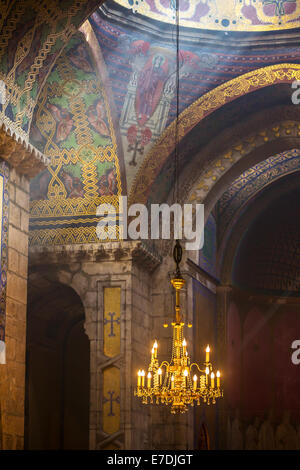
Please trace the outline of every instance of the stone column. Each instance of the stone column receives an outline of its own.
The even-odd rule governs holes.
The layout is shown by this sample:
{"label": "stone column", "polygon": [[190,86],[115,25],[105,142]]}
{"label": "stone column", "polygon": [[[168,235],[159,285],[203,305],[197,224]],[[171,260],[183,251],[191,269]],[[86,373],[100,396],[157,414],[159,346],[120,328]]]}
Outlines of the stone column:
{"label": "stone column", "polygon": [[[32,247],[30,251],[30,263],[36,272],[40,272],[47,277],[69,285],[76,291],[81,298],[85,312],[85,330],[90,340],[90,449],[149,449],[151,444],[149,425],[150,408],[144,405],[134,394],[137,381],[137,371],[149,363],[151,347],[151,315],[152,311],[151,300],[151,291],[152,287],[151,274],[161,260],[149,252],[141,242],[124,242],[98,244],[48,247]],[[105,289],[115,289],[113,295],[120,298],[120,303],[112,306],[112,310],[105,310]],[[105,334],[108,340],[110,332],[119,336],[119,346],[108,353],[105,347]],[[104,410],[112,399],[112,407],[110,417]],[[115,368],[111,377],[106,372]],[[107,331],[112,321],[112,330]],[[118,312],[112,311],[119,308]]]}
{"label": "stone column", "polygon": [[46,159],[37,151],[33,147],[26,144],[19,139],[6,133],[4,125],[0,129],[0,158],[8,162],[9,166],[9,193],[8,257],[7,273],[2,272],[3,279],[7,274],[6,301],[2,298],[6,311],[5,337],[6,351],[6,363],[0,365],[0,433],[0,444],[4,450],[17,449],[22,449],[24,444],[24,411],[25,389],[25,364],[26,330],[27,282],[28,256],[29,191],[29,180],[45,167]]}

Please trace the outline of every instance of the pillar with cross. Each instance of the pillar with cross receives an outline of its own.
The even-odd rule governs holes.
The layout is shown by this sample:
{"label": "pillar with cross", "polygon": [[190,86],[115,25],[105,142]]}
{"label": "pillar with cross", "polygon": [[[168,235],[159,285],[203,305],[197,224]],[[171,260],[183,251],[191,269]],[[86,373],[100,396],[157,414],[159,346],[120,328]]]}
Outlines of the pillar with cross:
{"label": "pillar with cross", "polygon": [[107,416],[115,416],[114,410],[113,406],[114,402],[118,404],[120,403],[120,399],[119,396],[114,397],[115,393],[115,391],[108,391],[107,393],[109,397],[107,398],[105,395],[103,398],[103,402],[104,404],[108,402],[110,407],[109,411],[107,414]]}
{"label": "pillar with cross", "polygon": [[109,324],[110,324],[110,333],[107,335],[111,337],[114,336],[115,336],[114,327],[114,323],[118,324],[119,326],[120,322],[120,317],[118,317],[114,318],[116,314],[115,312],[108,312],[107,314],[110,318],[111,319],[104,318],[104,325]]}

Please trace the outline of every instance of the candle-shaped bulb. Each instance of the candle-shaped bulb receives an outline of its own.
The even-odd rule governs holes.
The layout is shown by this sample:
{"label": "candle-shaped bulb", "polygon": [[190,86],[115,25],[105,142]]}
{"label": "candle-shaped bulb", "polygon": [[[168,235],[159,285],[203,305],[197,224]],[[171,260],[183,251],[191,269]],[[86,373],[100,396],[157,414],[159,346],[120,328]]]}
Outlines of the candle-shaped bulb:
{"label": "candle-shaped bulb", "polygon": [[213,389],[215,384],[214,383],[215,375],[212,371],[211,376],[211,386]]}
{"label": "candle-shaped bulb", "polygon": [[208,381],[209,369],[207,366],[205,371],[206,375],[206,385],[208,385]]}
{"label": "candle-shaped bulb", "polygon": [[158,370],[159,384],[160,387],[162,383],[162,370],[160,367]]}
{"label": "candle-shaped bulb", "polygon": [[156,339],[153,346],[154,352],[154,357],[156,360],[157,356],[157,352],[158,344]]}
{"label": "candle-shaped bulb", "polygon": [[143,369],[141,372],[142,386],[143,388],[145,384],[145,372]]}
{"label": "candle-shaped bulb", "polygon": [[175,379],[173,375],[171,377],[171,389],[174,389],[175,382],[174,384],[175,380]]}
{"label": "candle-shaped bulb", "polygon": [[198,379],[196,373],[193,377],[193,387],[195,391],[197,388],[197,381]]}
{"label": "candle-shaped bulb", "polygon": [[141,370],[139,370],[137,376],[138,374],[138,387],[141,386]]}
{"label": "candle-shaped bulb", "polygon": [[220,371],[217,371],[217,375],[216,373],[217,379],[217,387],[220,387],[220,378],[221,376]]}
{"label": "candle-shaped bulb", "polygon": [[184,339],[182,343],[183,351],[183,355],[187,354],[186,353],[186,349],[187,343],[185,339]]}
{"label": "candle-shaped bulb", "polygon": [[147,376],[147,387],[150,388],[151,388],[151,380],[152,376],[150,371]]}
{"label": "candle-shaped bulb", "polygon": [[206,349],[206,361],[208,364],[209,360],[210,349],[209,344]]}
{"label": "candle-shaped bulb", "polygon": [[188,384],[188,371],[186,368],[184,371],[185,383],[186,388]]}

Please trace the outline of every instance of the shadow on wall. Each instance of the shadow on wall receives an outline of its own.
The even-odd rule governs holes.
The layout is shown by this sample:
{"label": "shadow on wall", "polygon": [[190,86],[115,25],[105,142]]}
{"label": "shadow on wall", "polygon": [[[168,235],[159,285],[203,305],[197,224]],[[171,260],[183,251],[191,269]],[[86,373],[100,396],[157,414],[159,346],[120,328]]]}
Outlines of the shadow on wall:
{"label": "shadow on wall", "polygon": [[235,409],[235,417],[229,417],[227,423],[227,449],[234,450],[300,450],[300,422],[291,422],[289,411],[285,411],[279,421],[274,419],[274,415],[272,410],[266,413],[265,418],[255,417],[251,422],[240,419],[239,409]]}

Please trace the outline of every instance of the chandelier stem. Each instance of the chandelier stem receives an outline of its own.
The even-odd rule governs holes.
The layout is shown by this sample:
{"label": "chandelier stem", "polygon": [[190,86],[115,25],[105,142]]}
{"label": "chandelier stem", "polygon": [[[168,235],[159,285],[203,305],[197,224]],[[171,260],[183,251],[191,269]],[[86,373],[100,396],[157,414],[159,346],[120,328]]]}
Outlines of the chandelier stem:
{"label": "chandelier stem", "polygon": [[181,278],[176,278],[171,280],[171,284],[172,284],[176,291],[176,303],[175,308],[176,316],[175,318],[176,324],[180,324],[182,321],[181,315],[180,296],[180,291],[185,284],[185,280]]}
{"label": "chandelier stem", "polygon": [[176,290],[176,322],[178,325],[181,321],[180,306],[180,291],[178,290]]}

